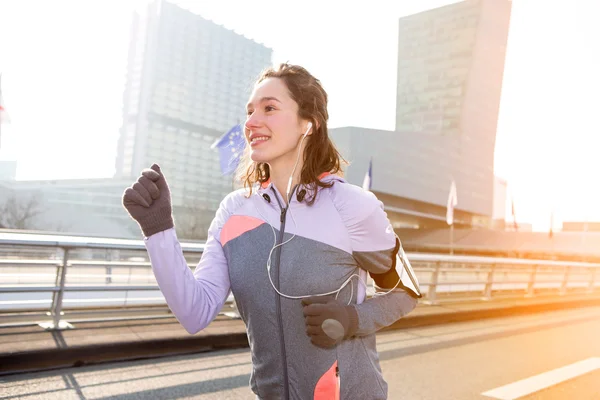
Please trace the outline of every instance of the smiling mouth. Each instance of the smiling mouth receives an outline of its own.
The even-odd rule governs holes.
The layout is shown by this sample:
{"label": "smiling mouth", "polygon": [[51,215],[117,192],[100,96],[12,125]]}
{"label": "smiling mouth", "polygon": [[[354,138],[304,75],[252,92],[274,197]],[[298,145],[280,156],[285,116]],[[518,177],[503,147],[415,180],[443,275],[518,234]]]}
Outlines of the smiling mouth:
{"label": "smiling mouth", "polygon": [[252,139],[250,143],[251,145],[255,145],[266,141],[270,139],[269,137],[265,137],[259,136],[261,137],[256,137]]}

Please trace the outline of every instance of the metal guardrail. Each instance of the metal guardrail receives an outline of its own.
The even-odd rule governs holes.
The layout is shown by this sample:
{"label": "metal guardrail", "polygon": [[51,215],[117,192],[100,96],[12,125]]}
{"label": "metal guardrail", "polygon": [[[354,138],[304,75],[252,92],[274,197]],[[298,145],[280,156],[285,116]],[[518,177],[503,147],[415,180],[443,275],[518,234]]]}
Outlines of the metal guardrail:
{"label": "metal guardrail", "polygon": [[[20,325],[38,324],[46,329],[59,329],[70,328],[73,322],[172,317],[154,278],[143,240],[130,240],[6,232],[0,231],[0,327]],[[410,253],[408,257],[418,277],[426,302],[433,303],[450,300],[478,298],[484,300],[506,295],[533,296],[541,292],[553,292],[564,294],[570,291],[593,292],[600,283],[596,278],[600,264],[591,263]],[[204,248],[204,243],[182,242],[181,247],[189,267],[194,269]],[[223,311],[230,316],[236,315],[234,298],[230,296]]]}

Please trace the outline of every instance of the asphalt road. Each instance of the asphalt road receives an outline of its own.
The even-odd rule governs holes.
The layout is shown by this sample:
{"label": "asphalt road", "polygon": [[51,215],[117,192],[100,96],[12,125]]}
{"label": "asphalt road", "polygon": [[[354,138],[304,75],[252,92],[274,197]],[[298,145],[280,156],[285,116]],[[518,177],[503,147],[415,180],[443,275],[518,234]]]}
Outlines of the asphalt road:
{"label": "asphalt road", "polygon": [[[389,399],[439,399],[443,400],[498,399],[600,399],[600,306],[539,314],[401,330],[378,334],[378,347],[385,377],[389,383]],[[0,399],[115,399],[119,400],[152,399],[254,399],[248,385],[251,364],[248,349],[227,351],[81,367],[37,373],[0,377]]]}

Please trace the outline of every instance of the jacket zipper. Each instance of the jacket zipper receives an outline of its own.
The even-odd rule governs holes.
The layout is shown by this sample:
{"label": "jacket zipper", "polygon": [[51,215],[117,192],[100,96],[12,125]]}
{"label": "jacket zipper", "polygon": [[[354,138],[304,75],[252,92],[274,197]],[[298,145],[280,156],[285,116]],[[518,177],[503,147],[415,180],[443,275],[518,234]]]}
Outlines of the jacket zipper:
{"label": "jacket zipper", "polygon": [[[280,343],[283,365],[284,393],[284,399],[289,400],[289,384],[288,380],[287,357],[285,347],[283,325],[281,310],[281,299],[278,294],[276,306],[280,338]],[[289,207],[289,203],[283,208],[280,198],[273,186],[272,190],[279,205],[281,210],[280,219],[280,231],[277,243],[275,244],[281,244],[283,241],[287,211]],[[277,289],[281,291],[280,278],[280,269],[281,253],[282,247],[280,246],[277,250],[276,260],[277,270]],[[296,188],[295,186],[292,191],[292,198]]]}

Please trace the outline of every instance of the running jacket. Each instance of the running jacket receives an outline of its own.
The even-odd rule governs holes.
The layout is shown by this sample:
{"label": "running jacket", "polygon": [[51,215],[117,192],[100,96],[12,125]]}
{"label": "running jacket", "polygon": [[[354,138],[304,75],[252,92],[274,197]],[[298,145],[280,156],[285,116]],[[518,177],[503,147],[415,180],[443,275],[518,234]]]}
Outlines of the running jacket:
{"label": "running jacket", "polygon": [[[157,282],[172,312],[189,333],[195,333],[206,327],[220,312],[229,294],[233,293],[241,316],[246,326],[252,359],[251,388],[259,399],[311,400],[348,399],[373,400],[387,398],[387,384],[383,378],[376,349],[376,331],[395,322],[413,309],[418,301],[402,289],[395,289],[388,294],[366,298],[364,286],[355,279],[341,291],[338,299],[355,306],[360,323],[354,337],[344,340],[333,349],[324,349],[313,345],[307,335],[301,300],[282,297],[272,287],[289,296],[313,295],[337,290],[351,275],[371,273],[378,291],[386,292],[395,286],[399,279],[395,269],[395,257],[400,245],[380,201],[373,194],[334,175],[327,175],[320,180],[333,183],[331,188],[320,188],[314,203],[309,206],[305,198],[308,188],[296,185],[288,207],[272,183],[263,184],[248,197],[245,189],[232,192],[223,200],[210,226],[204,251],[194,273],[188,267],[173,228],[144,239]],[[271,253],[270,271],[271,284],[267,270],[267,262]]]}

